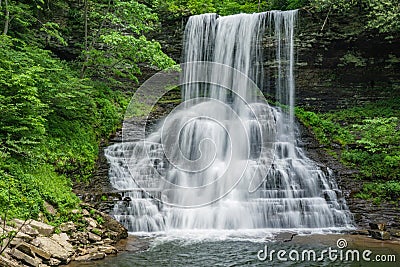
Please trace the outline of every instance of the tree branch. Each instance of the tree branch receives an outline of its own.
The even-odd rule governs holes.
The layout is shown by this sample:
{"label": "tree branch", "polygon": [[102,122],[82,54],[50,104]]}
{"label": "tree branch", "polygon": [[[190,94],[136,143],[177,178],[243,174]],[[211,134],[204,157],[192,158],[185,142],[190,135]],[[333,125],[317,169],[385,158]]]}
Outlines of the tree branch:
{"label": "tree branch", "polygon": [[320,31],[324,31],[323,30],[328,20],[329,15],[331,11],[332,7],[330,7],[330,8],[325,19]]}

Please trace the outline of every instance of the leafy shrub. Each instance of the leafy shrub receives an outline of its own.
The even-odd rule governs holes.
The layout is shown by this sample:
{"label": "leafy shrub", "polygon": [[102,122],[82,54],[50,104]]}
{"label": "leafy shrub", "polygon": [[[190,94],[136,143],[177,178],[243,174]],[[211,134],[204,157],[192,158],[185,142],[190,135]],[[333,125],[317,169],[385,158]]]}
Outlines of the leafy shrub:
{"label": "leafy shrub", "polygon": [[372,199],[376,202],[380,202],[383,199],[390,201],[397,201],[400,197],[400,182],[396,181],[381,181],[379,182],[365,183],[362,189],[356,196],[360,198],[367,199]]}
{"label": "leafy shrub", "polygon": [[[108,88],[105,84],[79,78],[79,74],[64,62],[52,57],[49,52],[6,36],[0,36],[0,112],[0,214],[7,212],[10,217],[37,217],[41,212],[50,220],[59,220],[71,209],[75,208],[79,200],[72,192],[72,180],[87,180],[91,176],[97,158],[99,142],[113,132],[122,119],[123,110],[127,104],[127,97]],[[45,200],[57,209],[58,215],[54,216],[48,213],[43,205]]]}

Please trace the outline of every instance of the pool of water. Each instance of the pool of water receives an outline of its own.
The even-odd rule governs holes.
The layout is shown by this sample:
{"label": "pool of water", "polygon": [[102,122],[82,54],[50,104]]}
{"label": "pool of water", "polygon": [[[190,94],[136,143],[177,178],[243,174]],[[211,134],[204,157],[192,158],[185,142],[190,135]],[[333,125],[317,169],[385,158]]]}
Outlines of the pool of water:
{"label": "pool of water", "polygon": [[[177,232],[166,234],[158,234],[141,238],[151,238],[149,250],[136,253],[123,252],[116,256],[110,256],[100,262],[76,263],[70,266],[120,267],[143,266],[149,267],[156,266],[267,266],[400,266],[400,241],[380,241],[364,236],[337,234],[327,234],[321,233],[317,234],[301,233],[293,237],[292,241],[285,242],[276,238],[276,234],[260,233],[243,233],[239,234],[227,232],[222,233]],[[377,262],[384,260],[385,262]]]}

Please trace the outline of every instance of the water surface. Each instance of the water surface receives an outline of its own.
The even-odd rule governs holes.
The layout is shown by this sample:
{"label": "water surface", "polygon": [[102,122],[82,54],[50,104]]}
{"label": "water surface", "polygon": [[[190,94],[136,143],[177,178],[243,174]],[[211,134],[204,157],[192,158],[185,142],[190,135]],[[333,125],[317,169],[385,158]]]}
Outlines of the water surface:
{"label": "water surface", "polygon": [[[221,234],[214,233],[201,235],[193,233],[181,232],[178,238],[178,232],[167,236],[153,236],[150,248],[145,251],[137,253],[125,252],[121,253],[117,256],[111,256],[102,261],[86,263],[71,266],[89,266],[102,267],[159,266],[399,266],[400,254],[400,241],[381,241],[362,236],[335,234],[301,234],[294,237],[292,241],[288,242],[279,241],[274,238],[274,234],[267,234],[262,238],[262,233],[256,234],[252,233],[236,235],[227,231]],[[301,253],[306,250],[314,250],[318,258],[323,250],[336,249],[338,258],[334,261],[327,257],[320,261],[308,260],[306,255],[306,260],[292,261],[288,257],[287,261],[278,260],[275,252],[271,261],[268,257],[265,261],[258,260],[257,254],[260,250],[264,250],[267,245],[268,251],[275,250],[284,250],[288,253],[295,250]],[[379,263],[374,260],[376,255],[387,257],[391,254],[395,256],[396,262]],[[349,250],[359,250],[360,260],[352,260],[350,255],[346,261],[345,253]],[[362,251],[371,250],[370,262],[362,261]],[[337,248],[337,239],[345,239],[348,246],[342,249]],[[340,260],[340,251],[344,252],[343,261]]]}

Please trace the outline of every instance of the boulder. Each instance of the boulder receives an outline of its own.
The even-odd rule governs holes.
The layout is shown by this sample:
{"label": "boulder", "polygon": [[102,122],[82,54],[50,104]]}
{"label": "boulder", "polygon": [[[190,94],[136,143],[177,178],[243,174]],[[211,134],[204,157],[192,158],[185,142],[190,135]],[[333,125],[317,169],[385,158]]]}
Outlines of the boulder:
{"label": "boulder", "polygon": [[96,220],[92,218],[88,217],[86,218],[85,216],[84,220],[88,223],[89,226],[93,228],[97,228],[98,226],[98,224]]}
{"label": "boulder", "polygon": [[93,233],[89,232],[88,234],[88,238],[90,240],[88,241],[97,242],[101,241],[101,237]]}
{"label": "boulder", "polygon": [[9,226],[5,226],[3,230],[3,227],[0,228],[0,235],[6,234],[7,233],[12,232],[16,233],[13,239],[21,240],[29,242],[29,241],[33,240],[33,237],[24,233],[20,231],[16,228],[11,227]]}
{"label": "boulder", "polygon": [[386,231],[373,230],[369,230],[369,232],[372,238],[378,239],[381,240],[387,240],[391,239],[390,233]]}
{"label": "boulder", "polygon": [[15,248],[33,257],[39,256],[40,257],[46,260],[49,260],[51,256],[51,254],[44,250],[34,246],[28,243],[24,242],[21,242],[15,246]]}
{"label": "boulder", "polygon": [[391,235],[391,236],[400,238],[400,229],[393,229],[389,230],[389,231]]}
{"label": "boulder", "polygon": [[0,255],[0,266],[3,267],[19,267],[22,265],[20,265],[16,262],[13,260],[12,260]]}
{"label": "boulder", "polygon": [[83,216],[90,216],[90,214],[88,210],[84,209],[82,209],[82,212]]}
{"label": "boulder", "polygon": [[61,264],[62,262],[60,260],[53,258],[52,258],[47,262],[49,266],[57,266]]}
{"label": "boulder", "polygon": [[78,248],[77,249],[75,254],[79,256],[81,256],[89,253],[88,252],[86,249],[80,247]]}
{"label": "boulder", "polygon": [[52,239],[62,246],[65,250],[72,254],[74,253],[74,249],[72,245],[68,242],[69,240],[69,238],[67,234],[66,233],[62,233],[60,234],[53,234],[51,238]]}
{"label": "boulder", "polygon": [[275,236],[275,238],[277,241],[288,242],[292,240],[295,235],[297,235],[296,233],[288,232],[282,232]]}
{"label": "boulder", "polygon": [[94,246],[92,247],[87,247],[87,250],[86,248],[87,253],[85,254],[92,254],[96,252],[100,252],[99,251],[98,247]]}
{"label": "boulder", "polygon": [[80,214],[81,213],[79,209],[74,209],[70,211],[72,212],[71,213],[75,215]]}
{"label": "boulder", "polygon": [[375,230],[386,231],[386,223],[380,222],[382,223],[370,222],[369,225],[372,230]]}
{"label": "boulder", "polygon": [[107,254],[116,254],[118,251],[115,247],[106,245],[102,246],[99,246],[98,249],[99,251],[104,253]]}
{"label": "boulder", "polygon": [[71,242],[83,244],[87,244],[89,243],[88,238],[88,233],[84,232],[73,232],[71,236],[73,240],[71,240]]}
{"label": "boulder", "polygon": [[30,266],[39,267],[39,264],[42,262],[38,258],[32,257],[26,254],[19,250],[14,248],[11,252],[11,255],[15,258],[24,262]]}
{"label": "boulder", "polygon": [[115,242],[113,240],[109,238],[106,238],[102,240],[104,244],[112,244]]}
{"label": "boulder", "polygon": [[116,238],[113,240],[119,241],[117,240],[123,239],[128,237],[128,232],[126,228],[121,224],[109,215],[104,213],[101,213],[102,216],[104,220],[103,227],[107,229],[109,229],[117,233]]}
{"label": "boulder", "polygon": [[63,223],[57,228],[62,232],[71,232],[76,230],[76,227],[74,223],[72,222],[65,222],[67,223]]}
{"label": "boulder", "polygon": [[[108,229],[112,231],[117,233],[115,236],[109,237],[118,242],[121,239],[127,238],[128,236],[128,232],[126,228],[112,217],[109,215],[100,211],[94,210],[96,215],[102,217],[104,222],[101,226],[102,226],[102,228]],[[89,204],[84,203],[80,203],[83,208],[91,208]]]}
{"label": "boulder", "polygon": [[71,255],[72,257],[73,251],[68,250],[54,240],[48,237],[42,237],[40,236],[35,238],[36,239],[32,241],[32,244],[46,251],[51,254],[51,257],[61,260],[64,263],[68,263],[70,260]]}
{"label": "boulder", "polygon": [[76,261],[84,261],[99,260],[104,258],[105,257],[105,253],[101,252],[95,252],[81,256],[76,257],[75,260]]}
{"label": "boulder", "polygon": [[118,232],[112,231],[109,231],[105,232],[104,236],[112,240],[116,241],[120,240],[119,239],[120,234]]}
{"label": "boulder", "polygon": [[39,233],[45,236],[47,236],[51,235],[54,231],[54,227],[50,225],[34,220],[28,220],[25,222],[21,220],[17,219],[15,219],[12,221],[19,225],[19,227],[23,225],[23,224],[31,226],[31,227],[36,229]]}
{"label": "boulder", "polygon": [[53,206],[49,203],[45,201],[43,204],[44,207],[48,213],[52,215],[56,215],[57,213],[57,211],[54,206]]}
{"label": "boulder", "polygon": [[35,237],[39,235],[39,231],[31,226],[30,225],[26,225],[21,228],[21,232],[30,236]]}

